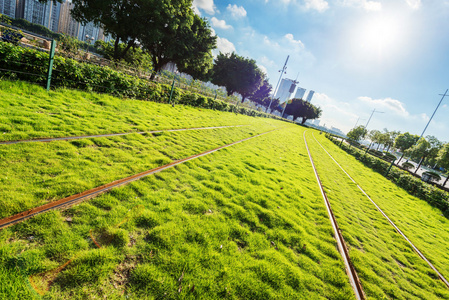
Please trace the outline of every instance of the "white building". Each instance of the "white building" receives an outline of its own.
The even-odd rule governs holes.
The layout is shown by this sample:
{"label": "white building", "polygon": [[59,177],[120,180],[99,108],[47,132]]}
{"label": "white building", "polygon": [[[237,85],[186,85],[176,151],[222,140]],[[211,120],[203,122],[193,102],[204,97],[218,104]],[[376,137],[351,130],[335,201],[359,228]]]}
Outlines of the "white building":
{"label": "white building", "polygon": [[303,99],[304,95],[305,95],[306,89],[299,87],[298,87],[294,97],[296,99]]}
{"label": "white building", "polygon": [[281,104],[282,103],[286,101],[289,100],[296,87],[295,81],[290,79],[282,79],[281,83],[275,95],[275,98],[279,98]]}
{"label": "white building", "polygon": [[306,101],[309,102],[311,102],[312,99],[315,92],[316,91],[310,90],[312,91],[309,91]]}

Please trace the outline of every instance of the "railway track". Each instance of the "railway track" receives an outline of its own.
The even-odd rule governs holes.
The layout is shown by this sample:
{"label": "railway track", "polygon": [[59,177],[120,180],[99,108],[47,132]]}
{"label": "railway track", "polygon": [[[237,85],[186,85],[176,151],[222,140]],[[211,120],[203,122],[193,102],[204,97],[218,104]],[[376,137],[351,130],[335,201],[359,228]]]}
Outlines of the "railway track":
{"label": "railway track", "polygon": [[66,141],[73,140],[88,138],[108,137],[117,136],[121,136],[133,134],[150,134],[166,132],[188,131],[193,130],[207,130],[238,127],[250,126],[248,125],[231,125],[229,126],[202,127],[185,128],[179,129],[171,129],[159,130],[136,132],[119,133],[103,134],[95,135],[77,136],[65,137],[47,138],[29,139],[25,140],[5,141],[0,141],[0,145],[17,144],[21,143],[38,142]]}
{"label": "railway track", "polygon": [[382,215],[395,230],[395,231],[401,235],[419,256],[422,259],[426,262],[433,271],[435,271],[441,281],[449,288],[449,283],[447,280],[436,268],[412,242],[398,227],[388,216],[372,199],[363,189],[346,171],[334,158],[324,147],[316,138],[313,134],[313,136],[315,141],[341,170],[357,187],[367,198],[375,207]]}
{"label": "railway track", "polygon": [[366,297],[362,287],[358,276],[349,256],[348,250],[346,244],[339,228],[331,207],[330,203],[325,192],[316,168],[310,151],[307,143],[306,136],[306,131],[304,131],[303,138],[304,136],[304,141],[308,154],[319,188],[325,204],[332,227],[334,232],[334,236],[337,242],[338,249],[342,256],[345,266],[346,272],[349,278],[350,283],[354,291],[357,300],[366,299]]}
{"label": "railway track", "polygon": [[145,177],[162,171],[191,160],[213,153],[220,150],[246,141],[266,134],[276,130],[275,129],[256,135],[206,151],[165,165],[130,176],[83,192],[78,194],[67,197],[23,212],[4,218],[0,220],[0,230],[42,213],[56,209],[62,209],[92,198],[117,187],[122,186]]}

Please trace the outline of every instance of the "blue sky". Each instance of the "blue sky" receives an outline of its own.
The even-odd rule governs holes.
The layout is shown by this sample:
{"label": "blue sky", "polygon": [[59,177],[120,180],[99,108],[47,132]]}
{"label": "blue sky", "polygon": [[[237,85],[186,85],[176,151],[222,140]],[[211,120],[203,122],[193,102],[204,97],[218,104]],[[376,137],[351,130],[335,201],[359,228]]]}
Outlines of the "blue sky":
{"label": "blue sky", "polygon": [[[194,6],[198,14],[208,19],[218,39],[218,49],[222,52],[234,51],[240,55],[255,59],[260,67],[267,72],[271,85],[275,86],[286,57],[290,54],[286,78],[294,79],[298,76],[299,86],[317,91],[312,102],[323,109],[321,124],[325,123],[327,127],[334,126],[346,132],[352,128],[360,117],[359,124],[365,125],[373,109],[385,113],[375,113],[368,126],[368,130],[377,129],[398,130],[420,135],[442,96],[449,86],[449,0],[282,0],[244,0],[238,1],[194,0]],[[434,135],[443,141],[449,141],[449,97],[446,97],[424,135]]]}

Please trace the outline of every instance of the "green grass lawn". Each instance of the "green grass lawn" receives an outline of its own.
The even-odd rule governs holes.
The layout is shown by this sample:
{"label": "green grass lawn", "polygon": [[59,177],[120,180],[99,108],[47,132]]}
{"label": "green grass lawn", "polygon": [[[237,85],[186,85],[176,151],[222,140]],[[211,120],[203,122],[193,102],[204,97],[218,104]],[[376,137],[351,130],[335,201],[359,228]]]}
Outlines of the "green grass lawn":
{"label": "green grass lawn", "polygon": [[[449,299],[449,294],[447,288],[430,268],[412,249],[408,244],[393,228],[368,199],[331,159],[315,141],[309,132],[308,139],[317,161],[317,165],[328,195],[344,236],[350,247],[350,253],[367,294],[376,299],[383,297],[405,299],[411,298],[430,299]],[[446,229],[449,223],[439,212],[424,201],[411,196],[380,175],[365,167],[351,156],[342,151],[332,143],[322,136],[314,134],[319,141],[354,179],[438,269],[447,279],[447,254],[449,235]]]}
{"label": "green grass lawn", "polygon": [[166,104],[128,99],[122,100],[103,94],[89,93],[66,89],[47,92],[42,87],[21,82],[13,82],[0,80],[0,141],[4,141],[45,137],[59,137],[113,133],[195,127],[238,125],[252,125],[264,123],[271,124],[271,121],[260,118],[256,118],[211,110],[178,105],[174,107]]}
{"label": "green grass lawn", "polygon": [[[271,130],[277,130],[144,178],[62,211],[50,211],[0,231],[0,299],[349,299],[354,297],[341,257],[337,250],[331,225],[309,161],[302,136],[305,128],[289,123],[189,107],[123,99],[68,90],[45,91],[36,86],[21,83],[0,81],[0,138],[10,140],[180,128],[231,125],[248,125],[239,127],[85,139],[44,143],[26,143],[0,146],[0,217],[6,216],[180,159]],[[449,298],[448,291],[431,271],[368,203],[348,180],[339,173],[316,143],[310,143],[316,161],[363,285],[371,299],[434,299]],[[350,162],[358,172],[367,172],[381,194],[394,187],[371,171],[358,169],[356,162]],[[412,211],[411,220],[416,221],[413,210],[424,202],[416,201],[401,209],[401,215]],[[432,259],[437,260],[447,247],[441,246]],[[321,135],[319,140],[332,147]]]}
{"label": "green grass lawn", "polygon": [[[352,299],[353,295],[336,246],[323,202],[317,189],[300,136],[303,130],[295,125],[225,149],[123,187],[62,212],[58,211],[50,212],[1,231],[0,260],[2,267],[0,271],[1,296],[32,298],[35,290],[27,283],[29,276],[56,268],[71,259],[71,263],[55,275],[55,280],[44,297],[49,299],[68,298],[91,299],[105,296],[111,299],[127,296],[136,299],[152,299],[165,297],[169,299],[276,299]],[[88,234],[92,228],[93,238],[104,246],[99,250]]]}

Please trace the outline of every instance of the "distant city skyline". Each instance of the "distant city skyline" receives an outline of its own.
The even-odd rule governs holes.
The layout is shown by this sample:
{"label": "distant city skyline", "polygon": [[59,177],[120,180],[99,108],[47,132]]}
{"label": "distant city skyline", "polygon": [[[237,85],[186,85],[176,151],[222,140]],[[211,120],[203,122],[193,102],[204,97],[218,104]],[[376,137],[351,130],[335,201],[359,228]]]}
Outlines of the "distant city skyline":
{"label": "distant city skyline", "polygon": [[94,41],[99,40],[109,41],[112,38],[104,35],[102,28],[96,26],[91,22],[83,25],[72,18],[70,12],[73,7],[72,1],[63,0],[62,3],[50,1],[43,3],[33,0],[0,0],[0,13],[15,19],[24,19],[32,23],[44,26],[50,30],[59,33],[63,33],[73,37],[75,37],[82,41],[87,41],[86,35],[94,38]]}

